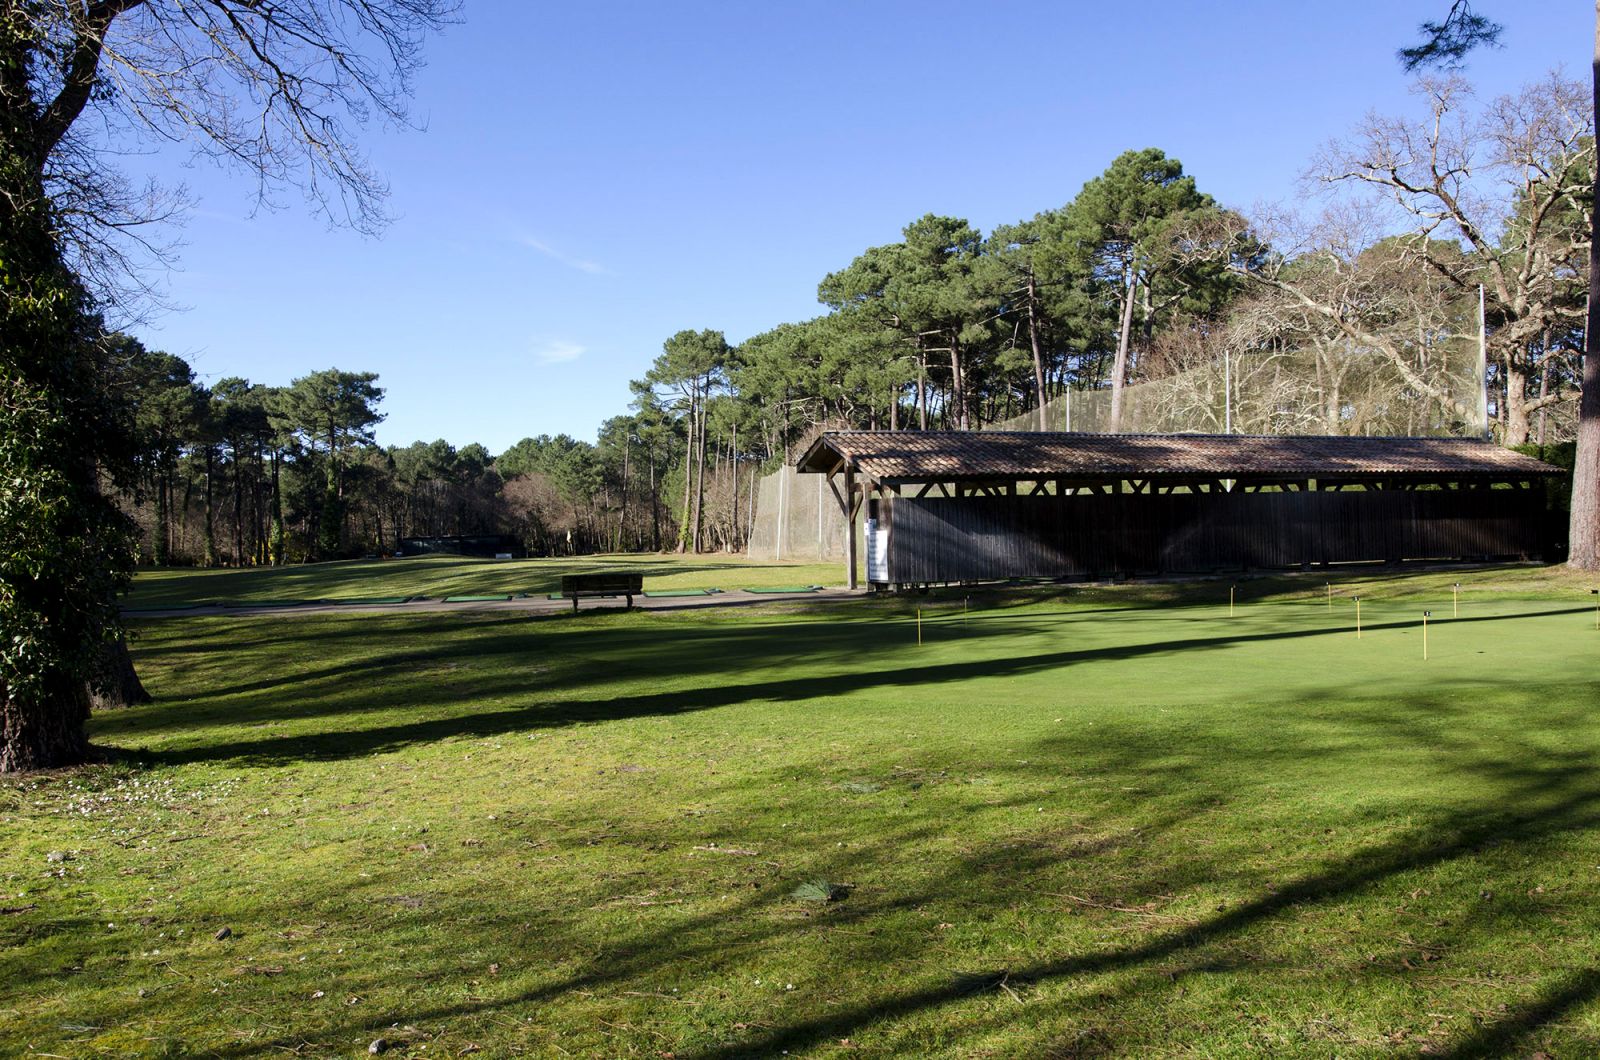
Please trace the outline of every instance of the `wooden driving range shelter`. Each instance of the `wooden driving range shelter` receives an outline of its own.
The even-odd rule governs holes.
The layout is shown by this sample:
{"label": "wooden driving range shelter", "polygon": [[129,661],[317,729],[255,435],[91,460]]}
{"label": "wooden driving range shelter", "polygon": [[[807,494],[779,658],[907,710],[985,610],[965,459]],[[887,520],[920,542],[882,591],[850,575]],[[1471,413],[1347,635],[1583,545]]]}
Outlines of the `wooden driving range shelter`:
{"label": "wooden driving range shelter", "polygon": [[1025,578],[1102,577],[1246,569],[1283,569],[1335,563],[1552,558],[1565,546],[1565,529],[1548,511],[1542,481],[1563,471],[1489,442],[1451,438],[1194,435],[1120,435],[1002,432],[844,431],[824,433],[797,462],[799,472],[824,474],[846,516],[848,585],[859,585],[857,515],[866,503],[867,580],[875,588]]}

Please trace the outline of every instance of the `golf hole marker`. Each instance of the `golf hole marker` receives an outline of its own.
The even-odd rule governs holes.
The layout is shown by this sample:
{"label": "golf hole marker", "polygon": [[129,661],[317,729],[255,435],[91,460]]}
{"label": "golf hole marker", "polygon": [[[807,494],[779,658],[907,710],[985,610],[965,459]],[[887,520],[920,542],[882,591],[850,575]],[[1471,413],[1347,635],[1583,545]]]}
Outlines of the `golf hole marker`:
{"label": "golf hole marker", "polygon": [[1596,629],[1600,631],[1600,589],[1591,589],[1589,594],[1596,596]]}
{"label": "golf hole marker", "polygon": [[922,626],[922,608],[917,608],[917,642],[920,647],[923,643]]}
{"label": "golf hole marker", "polygon": [[1229,612],[1230,618],[1234,617],[1235,593],[1236,586],[1230,585],[1229,596]]}
{"label": "golf hole marker", "polygon": [[1452,617],[1459,617],[1459,607],[1458,609],[1459,598],[1460,582],[1453,583],[1453,608]]}
{"label": "golf hole marker", "polygon": [[1332,605],[1331,582],[1329,583],[1325,583],[1327,599],[1327,609],[1331,612]]}
{"label": "golf hole marker", "polygon": [[1431,615],[1431,611],[1425,610],[1422,614],[1422,646],[1423,658],[1426,662],[1428,658],[1428,620]]}
{"label": "golf hole marker", "polygon": [[1357,595],[1352,597],[1355,605],[1356,625],[1356,631],[1358,639],[1362,638],[1361,614],[1360,607],[1360,597]]}

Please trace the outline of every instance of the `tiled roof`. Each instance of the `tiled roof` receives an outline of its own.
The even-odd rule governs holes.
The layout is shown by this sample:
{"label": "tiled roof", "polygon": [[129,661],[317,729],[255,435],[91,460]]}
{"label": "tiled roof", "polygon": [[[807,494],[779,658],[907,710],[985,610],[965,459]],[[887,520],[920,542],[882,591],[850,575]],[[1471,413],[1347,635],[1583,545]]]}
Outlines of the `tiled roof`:
{"label": "tiled roof", "polygon": [[1096,476],[1314,477],[1392,475],[1528,477],[1560,473],[1556,467],[1487,442],[1453,438],[1319,436],[1123,435],[1046,432],[849,431],[824,433],[796,464],[802,472],[828,472],[843,459],[873,478],[911,480]]}

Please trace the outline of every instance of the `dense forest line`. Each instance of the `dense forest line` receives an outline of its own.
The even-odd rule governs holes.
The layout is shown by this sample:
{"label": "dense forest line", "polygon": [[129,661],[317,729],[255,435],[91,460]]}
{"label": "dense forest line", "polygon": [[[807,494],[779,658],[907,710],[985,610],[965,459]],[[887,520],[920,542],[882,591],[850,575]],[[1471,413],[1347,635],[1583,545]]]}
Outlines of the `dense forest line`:
{"label": "dense forest line", "polygon": [[[667,339],[625,412],[604,422],[593,443],[564,436],[527,438],[502,453],[440,441],[382,448],[372,444],[383,391],[372,373],[320,371],[279,389],[232,378],[201,386],[186,363],[125,339],[120,370],[138,421],[140,477],[125,496],[144,525],[147,561],[253,565],[389,551],[399,537],[500,532],[518,535],[533,554],[643,549],[741,549],[748,538],[757,477],[827,425],[890,429],[972,429],[1000,422],[1091,427],[1045,420],[1050,401],[1071,393],[1103,394],[1106,412],[1091,429],[1150,430],[1124,397],[1141,382],[1162,381],[1164,426],[1222,430],[1216,383],[1232,429],[1264,433],[1393,433],[1426,421],[1434,431],[1491,435],[1509,445],[1570,440],[1583,344],[1594,142],[1585,87],[1555,74],[1511,97],[1479,102],[1459,77],[1418,82],[1422,110],[1410,119],[1374,117],[1311,162],[1314,185],[1296,213],[1268,208],[1247,217],[1218,203],[1176,159],[1155,148],[1123,153],[1066,204],[984,234],[962,218],[929,214],[906,225],[898,242],[869,248],[818,282],[822,314],[732,343],[719,330],[684,330]],[[1487,381],[1477,375],[1480,311],[1487,355]]]}

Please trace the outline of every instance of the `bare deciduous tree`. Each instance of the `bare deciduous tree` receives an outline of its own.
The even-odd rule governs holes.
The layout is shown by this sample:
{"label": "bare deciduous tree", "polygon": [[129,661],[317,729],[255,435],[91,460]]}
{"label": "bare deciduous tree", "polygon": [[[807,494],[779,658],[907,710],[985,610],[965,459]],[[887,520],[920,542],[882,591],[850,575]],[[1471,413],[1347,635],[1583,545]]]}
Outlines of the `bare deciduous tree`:
{"label": "bare deciduous tree", "polygon": [[1389,207],[1388,225],[1400,233],[1400,268],[1425,270],[1466,298],[1485,288],[1490,359],[1504,372],[1504,440],[1511,445],[1528,441],[1531,414],[1566,398],[1559,392],[1537,396],[1536,378],[1544,334],[1575,331],[1582,325],[1590,224],[1589,190],[1595,157],[1590,101],[1580,84],[1554,75],[1513,95],[1503,96],[1476,111],[1469,109],[1470,91],[1461,78],[1423,79],[1417,86],[1429,103],[1429,118],[1422,121],[1371,116],[1350,140],[1330,144],[1316,164],[1316,175],[1331,186],[1364,188]]}

